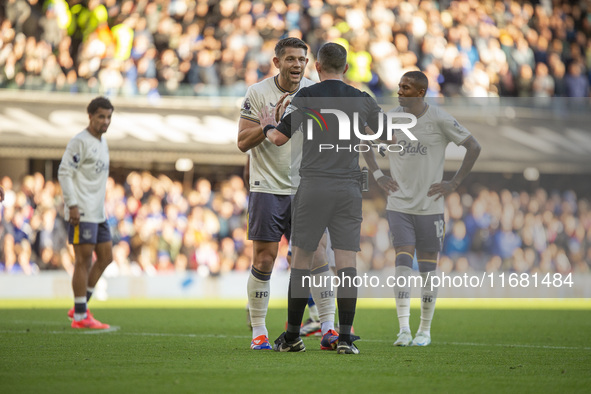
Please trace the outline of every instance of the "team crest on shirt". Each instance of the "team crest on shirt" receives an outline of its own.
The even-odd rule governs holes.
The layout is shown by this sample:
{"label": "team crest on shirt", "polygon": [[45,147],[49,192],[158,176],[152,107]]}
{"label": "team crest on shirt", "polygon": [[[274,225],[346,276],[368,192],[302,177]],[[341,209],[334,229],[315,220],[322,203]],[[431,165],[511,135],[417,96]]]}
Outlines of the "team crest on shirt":
{"label": "team crest on shirt", "polygon": [[249,98],[246,98],[243,103],[242,105],[242,109],[246,114],[250,114],[251,112],[251,106]]}
{"label": "team crest on shirt", "polygon": [[79,153],[75,153],[72,157],[73,162],[75,163],[79,163],[80,159],[80,155]]}

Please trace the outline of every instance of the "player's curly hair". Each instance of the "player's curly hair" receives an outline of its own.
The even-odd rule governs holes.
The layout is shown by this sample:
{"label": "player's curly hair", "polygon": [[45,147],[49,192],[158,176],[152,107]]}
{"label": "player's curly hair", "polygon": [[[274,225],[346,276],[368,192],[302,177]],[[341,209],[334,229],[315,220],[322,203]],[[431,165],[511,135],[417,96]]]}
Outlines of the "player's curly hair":
{"label": "player's curly hair", "polygon": [[114,106],[113,106],[108,98],[102,96],[94,98],[88,105],[87,108],[87,113],[90,115],[94,114],[99,108],[101,108],[109,110],[114,110]]}
{"label": "player's curly hair", "polygon": [[284,53],[286,48],[299,48],[303,49],[306,54],[308,49],[308,48],[305,42],[297,38],[293,37],[288,37],[290,38],[285,38],[278,41],[275,47],[275,56],[280,59]]}

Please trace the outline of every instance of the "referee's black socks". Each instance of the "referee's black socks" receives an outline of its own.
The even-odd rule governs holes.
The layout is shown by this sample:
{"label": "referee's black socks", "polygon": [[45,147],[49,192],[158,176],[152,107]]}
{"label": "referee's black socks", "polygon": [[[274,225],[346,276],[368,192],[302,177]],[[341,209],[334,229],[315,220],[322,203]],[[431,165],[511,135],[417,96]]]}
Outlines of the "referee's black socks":
{"label": "referee's black socks", "polygon": [[337,274],[340,279],[340,286],[338,287],[337,298],[339,321],[339,342],[345,342],[351,345],[351,340],[350,336],[355,314],[358,289],[354,285],[354,279],[357,275],[357,271],[355,267],[349,267],[338,270]]}
{"label": "referee's black socks", "polygon": [[291,342],[300,336],[300,329],[305,309],[309,299],[311,280],[311,274],[310,269],[297,269],[291,268],[290,283],[288,290],[288,320],[287,331],[285,337],[287,341]]}

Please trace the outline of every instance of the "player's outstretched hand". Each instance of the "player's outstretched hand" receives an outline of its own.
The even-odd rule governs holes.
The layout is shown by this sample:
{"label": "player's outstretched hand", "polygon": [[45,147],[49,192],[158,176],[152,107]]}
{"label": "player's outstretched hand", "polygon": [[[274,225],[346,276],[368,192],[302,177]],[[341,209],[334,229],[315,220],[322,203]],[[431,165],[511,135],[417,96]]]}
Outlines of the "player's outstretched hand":
{"label": "player's outstretched hand", "polygon": [[385,191],[388,193],[391,193],[396,192],[399,188],[399,186],[396,181],[391,178],[388,176],[384,175],[377,180],[378,185]]}
{"label": "player's outstretched hand", "polygon": [[270,106],[266,106],[261,109],[261,110],[258,115],[259,120],[260,122],[260,126],[264,129],[267,125],[277,126],[278,122],[275,119],[275,113],[268,107]]}
{"label": "player's outstretched hand", "polygon": [[289,92],[285,92],[281,97],[277,103],[274,110],[276,123],[277,122],[281,122],[280,121],[284,114],[286,109],[289,105],[291,101],[285,99],[289,96]]}
{"label": "player's outstretched hand", "polygon": [[430,197],[436,195],[435,201],[442,197],[446,196],[453,192],[457,188],[457,184],[452,181],[443,181],[440,183],[432,184],[427,194]]}

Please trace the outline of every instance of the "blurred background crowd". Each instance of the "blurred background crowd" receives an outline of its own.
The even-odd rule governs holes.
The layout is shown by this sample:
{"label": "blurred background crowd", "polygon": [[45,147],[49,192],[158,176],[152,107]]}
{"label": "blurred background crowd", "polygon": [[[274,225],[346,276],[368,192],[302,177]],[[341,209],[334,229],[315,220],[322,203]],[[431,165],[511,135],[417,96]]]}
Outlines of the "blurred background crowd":
{"label": "blurred background crowd", "polygon": [[[395,96],[401,74],[419,67],[430,79],[428,96],[505,97],[588,97],[591,74],[591,1],[542,0],[538,1],[322,0],[287,1],[273,0],[3,0],[0,4],[0,89],[25,89],[131,97],[190,96],[243,96],[248,86],[276,73],[270,62],[277,39],[290,35],[303,38],[311,47],[309,67],[319,46],[328,41],[337,41],[349,49],[347,81],[380,97]],[[113,237],[115,262],[109,269],[120,275],[135,275],[194,270],[205,276],[250,269],[253,249],[246,236],[247,191],[241,177],[229,176],[221,182],[198,178],[190,189],[175,179],[140,171],[131,171],[123,182],[108,181],[107,208]],[[440,266],[443,271],[587,272],[591,264],[591,214],[588,196],[577,197],[576,193],[541,189],[534,192],[482,187],[450,195],[446,201],[446,237]],[[0,271],[33,274],[42,270],[73,270],[73,254],[67,240],[60,184],[37,173],[17,179],[1,178],[7,196],[0,208]],[[363,272],[395,264],[384,212],[384,196],[364,199],[364,217],[358,265]],[[281,242],[277,269],[287,269],[287,242]],[[315,79],[312,66],[306,75]]]}
{"label": "blurred background crowd", "polygon": [[0,88],[96,93],[129,96],[191,95],[242,96],[248,86],[276,72],[270,63],[276,40],[287,35],[301,37],[309,44],[311,63],[319,46],[326,41],[337,41],[348,47],[350,68],[347,75],[350,82],[371,91],[377,96],[395,95],[400,75],[419,66],[430,78],[429,95],[482,97],[493,96],[588,97],[591,74],[591,13],[589,1],[542,0],[538,1],[324,0],[285,1],[279,0],[4,0],[0,9]]}
{"label": "blurred background crowd", "polygon": [[[113,275],[141,275],[195,270],[199,275],[219,275],[229,271],[244,271],[249,269],[252,259],[252,246],[246,235],[246,215],[248,194],[241,177],[235,176],[214,186],[206,179],[198,179],[191,190],[184,189],[182,184],[163,175],[156,177],[147,172],[131,172],[122,185],[109,179],[106,204],[114,243],[114,262],[109,269]],[[471,192],[454,193],[446,199],[446,233],[440,268],[446,272],[488,271],[533,272],[588,272],[591,266],[591,208],[587,199],[577,197],[573,191],[549,193],[541,188],[532,193],[505,190],[497,191],[478,186]],[[0,269],[6,272],[36,273],[40,270],[72,270],[73,254],[67,243],[66,223],[63,219],[63,202],[59,184],[45,180],[40,173],[26,176],[17,183],[6,176],[0,181],[6,192],[6,199],[1,207],[2,217],[0,224]],[[394,266],[395,253],[391,246],[383,196],[364,200],[361,251],[358,255],[358,265],[360,272]],[[281,243],[276,270],[287,270],[287,241]]]}

